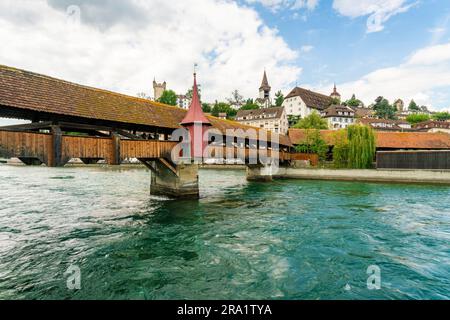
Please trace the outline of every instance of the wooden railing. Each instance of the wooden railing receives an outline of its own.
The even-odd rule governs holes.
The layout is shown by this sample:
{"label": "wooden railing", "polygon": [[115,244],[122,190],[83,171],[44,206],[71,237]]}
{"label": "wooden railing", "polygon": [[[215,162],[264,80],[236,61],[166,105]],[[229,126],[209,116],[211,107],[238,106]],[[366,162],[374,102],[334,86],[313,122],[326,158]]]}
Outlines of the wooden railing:
{"label": "wooden railing", "polygon": [[51,162],[51,156],[53,148],[52,145],[52,134],[42,134],[22,132],[6,131],[0,131],[0,148],[3,154],[10,157],[27,158],[32,158],[40,160],[42,162],[47,164]]}
{"label": "wooden railing", "polygon": [[[130,158],[145,159],[157,159],[162,158],[171,159],[171,152],[178,142],[150,140],[122,140],[117,136],[103,138],[99,137],[90,137],[62,135],[56,131],[49,134],[0,130],[0,151],[8,156],[28,159],[31,158],[36,159],[50,166],[58,166],[63,165],[73,158],[100,160],[104,159],[110,164],[119,164],[124,159]],[[293,153],[282,150],[241,148],[216,146],[211,154],[212,158],[221,150],[223,159],[231,157],[237,159],[243,155],[246,163],[253,164],[249,160],[257,160],[263,157],[279,159],[279,161],[302,160],[310,160],[312,164],[316,165],[318,160],[316,155],[309,155]]]}
{"label": "wooden railing", "polygon": [[146,140],[120,140],[120,153],[122,159],[131,158],[142,158],[146,159],[153,158],[170,158],[171,150],[176,146],[177,142],[166,141]]}
{"label": "wooden railing", "polygon": [[113,152],[113,140],[110,138],[80,137],[70,136],[62,136],[62,154],[63,162],[66,162],[73,158],[90,159],[104,159],[110,164],[114,157]]}

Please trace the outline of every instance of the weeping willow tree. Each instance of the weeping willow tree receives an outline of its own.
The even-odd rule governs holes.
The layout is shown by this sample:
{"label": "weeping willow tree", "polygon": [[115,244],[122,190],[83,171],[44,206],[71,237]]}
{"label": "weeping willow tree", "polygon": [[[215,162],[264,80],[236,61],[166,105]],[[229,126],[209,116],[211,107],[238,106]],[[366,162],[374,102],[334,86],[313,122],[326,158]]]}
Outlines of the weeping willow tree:
{"label": "weeping willow tree", "polygon": [[333,137],[334,143],[333,154],[334,166],[337,168],[348,168],[349,150],[349,146],[348,135],[346,130],[339,130],[334,133]]}
{"label": "weeping willow tree", "polygon": [[358,169],[363,169],[372,168],[376,150],[375,140],[375,136],[371,127],[360,125],[352,125],[347,128],[348,146],[348,164],[349,168]]}

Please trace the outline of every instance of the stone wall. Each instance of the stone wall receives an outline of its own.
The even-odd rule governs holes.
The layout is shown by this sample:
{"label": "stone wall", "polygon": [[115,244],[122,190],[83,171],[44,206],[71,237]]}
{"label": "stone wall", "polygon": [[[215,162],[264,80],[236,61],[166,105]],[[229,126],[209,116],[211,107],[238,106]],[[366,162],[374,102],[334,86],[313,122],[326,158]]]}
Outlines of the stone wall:
{"label": "stone wall", "polygon": [[382,182],[386,182],[417,183],[450,184],[450,170],[374,170],[355,170],[319,169],[307,169],[285,168],[281,168],[274,178],[306,179],[315,180],[336,180],[349,181]]}

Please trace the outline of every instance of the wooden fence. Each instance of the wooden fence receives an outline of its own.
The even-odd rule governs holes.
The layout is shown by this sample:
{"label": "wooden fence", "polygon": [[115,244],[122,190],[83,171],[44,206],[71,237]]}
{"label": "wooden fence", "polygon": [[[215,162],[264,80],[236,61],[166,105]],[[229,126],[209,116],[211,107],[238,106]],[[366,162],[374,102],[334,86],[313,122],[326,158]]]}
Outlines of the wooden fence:
{"label": "wooden fence", "polygon": [[428,169],[430,170],[435,169],[450,170],[450,150],[444,151],[435,151],[432,150],[428,151],[383,151],[377,152],[377,169]]}

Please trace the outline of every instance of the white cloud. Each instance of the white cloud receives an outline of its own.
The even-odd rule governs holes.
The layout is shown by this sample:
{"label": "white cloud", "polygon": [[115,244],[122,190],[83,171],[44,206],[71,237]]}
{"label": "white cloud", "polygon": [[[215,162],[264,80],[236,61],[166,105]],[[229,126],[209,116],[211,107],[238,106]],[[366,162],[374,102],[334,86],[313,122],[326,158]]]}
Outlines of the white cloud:
{"label": "white cloud", "polygon": [[[75,0],[32,0],[2,0],[0,4],[0,37],[5,45],[0,48],[0,63],[41,73],[88,85],[133,95],[143,91],[151,95],[153,76],[159,81],[167,80],[169,88],[184,94],[192,83],[193,63],[199,63],[198,76],[203,89],[203,100],[212,101],[229,96],[233,89],[238,89],[247,97],[256,97],[264,68],[267,69],[270,83],[274,89],[287,87],[298,78],[302,69],[294,65],[298,53],[291,49],[276,31],[266,26],[255,10],[230,1],[208,0],[175,1],[113,0],[100,1]],[[81,24],[77,25],[70,22],[66,14],[66,7],[72,3],[79,4],[81,11]]]}
{"label": "white cloud", "polygon": [[392,17],[400,13],[408,11],[415,4],[407,4],[408,0],[334,0],[333,4],[333,8],[342,15],[353,18],[364,16],[369,16],[367,22],[367,33],[378,32],[384,30],[384,24]]}
{"label": "white cloud", "polygon": [[299,9],[306,8],[309,10],[314,10],[317,6],[319,2],[319,0],[296,0],[294,5],[293,5],[292,9]]}
{"label": "white cloud", "polygon": [[317,6],[320,0],[246,0],[247,3],[252,4],[258,3],[272,10],[273,11],[277,11],[281,9],[285,9],[296,10],[303,9],[314,10]]}
{"label": "white cloud", "polygon": [[446,43],[448,44],[437,45],[421,49],[413,54],[409,59],[407,63],[409,65],[440,65],[446,62],[450,61],[450,43]]}
{"label": "white cloud", "polygon": [[429,29],[428,31],[432,34],[431,44],[434,45],[440,42],[447,33],[450,22],[450,14],[447,14],[447,15],[440,19],[434,27]]}
{"label": "white cloud", "polygon": [[[347,99],[354,93],[367,104],[371,103],[380,95],[385,97],[392,101],[398,98],[402,98],[407,102],[414,98],[419,104],[431,106],[435,109],[440,109],[450,106],[442,105],[434,105],[436,95],[439,95],[441,90],[450,89],[450,43],[441,45],[433,46],[423,48],[415,52],[400,65],[395,67],[385,68],[374,71],[362,77],[361,79],[339,85],[338,89],[343,96]],[[322,86],[321,91],[327,92],[333,84],[327,84],[326,86]]]}
{"label": "white cloud", "polygon": [[306,53],[311,52],[314,48],[314,46],[310,45],[305,45],[301,47],[300,50],[301,52]]}

